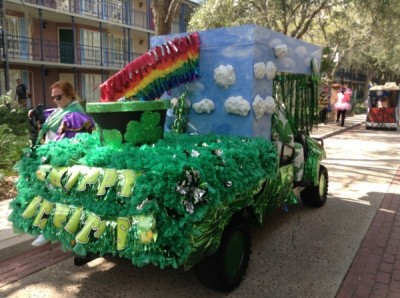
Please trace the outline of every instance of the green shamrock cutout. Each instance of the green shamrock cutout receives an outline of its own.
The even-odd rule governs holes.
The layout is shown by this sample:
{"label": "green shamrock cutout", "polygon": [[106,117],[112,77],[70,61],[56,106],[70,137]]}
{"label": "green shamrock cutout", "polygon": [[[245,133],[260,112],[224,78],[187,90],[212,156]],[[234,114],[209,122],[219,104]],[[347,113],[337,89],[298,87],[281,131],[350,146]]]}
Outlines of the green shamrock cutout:
{"label": "green shamrock cutout", "polygon": [[278,111],[277,119],[275,127],[274,127],[277,134],[278,134],[279,138],[283,143],[287,144],[291,144],[293,141],[293,133],[289,123],[281,111]]}
{"label": "green shamrock cutout", "polygon": [[141,115],[140,122],[136,121],[130,121],[127,126],[126,132],[124,136],[125,141],[135,145],[146,143],[150,143],[149,144],[157,142],[162,136],[163,131],[163,127],[159,125],[161,117],[159,112],[146,111]]}
{"label": "green shamrock cutout", "polygon": [[102,132],[103,139],[106,146],[109,146],[116,149],[122,147],[122,135],[120,131],[116,129],[106,130],[105,128]]}

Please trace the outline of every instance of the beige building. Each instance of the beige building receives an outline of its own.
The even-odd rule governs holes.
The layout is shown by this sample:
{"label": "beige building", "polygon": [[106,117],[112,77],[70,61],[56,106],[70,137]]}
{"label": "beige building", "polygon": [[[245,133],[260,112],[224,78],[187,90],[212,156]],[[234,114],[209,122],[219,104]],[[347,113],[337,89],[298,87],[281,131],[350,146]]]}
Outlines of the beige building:
{"label": "beige building", "polygon": [[[0,64],[0,94],[4,94],[8,90],[15,90],[18,77],[27,85],[32,97],[28,102],[28,107],[34,106],[40,103],[50,108],[54,105],[50,97],[49,87],[54,82],[61,79],[66,79],[74,85],[80,97],[88,102],[97,101],[99,97],[98,85],[138,56],[146,52],[149,48],[150,37],[154,34],[154,27],[151,10],[151,0],[13,0],[0,0]],[[197,3],[189,1],[181,1],[180,10],[171,27],[171,33],[185,32],[188,17]]]}

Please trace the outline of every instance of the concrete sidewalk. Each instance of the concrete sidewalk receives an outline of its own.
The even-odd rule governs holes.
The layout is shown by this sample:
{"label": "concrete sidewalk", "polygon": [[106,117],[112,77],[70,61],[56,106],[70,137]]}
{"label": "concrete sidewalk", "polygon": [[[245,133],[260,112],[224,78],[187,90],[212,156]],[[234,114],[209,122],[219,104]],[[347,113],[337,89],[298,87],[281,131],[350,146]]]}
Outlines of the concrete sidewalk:
{"label": "concrete sidewalk", "polygon": [[33,248],[30,244],[34,238],[32,236],[25,234],[15,234],[11,224],[8,220],[8,216],[10,215],[11,211],[9,208],[9,204],[11,200],[8,200],[0,202],[0,261],[10,258],[14,256],[25,252]]}
{"label": "concrete sidewalk", "polygon": [[[0,202],[0,261],[4,260],[36,248],[30,245],[34,237],[24,234],[14,234],[11,223],[7,219],[10,213],[9,206],[10,200]],[[366,115],[364,114],[347,117],[344,127],[337,126],[333,120],[329,120],[324,124],[320,124],[316,130],[311,134],[312,136],[324,139],[352,128],[353,127],[360,125],[365,121]]]}

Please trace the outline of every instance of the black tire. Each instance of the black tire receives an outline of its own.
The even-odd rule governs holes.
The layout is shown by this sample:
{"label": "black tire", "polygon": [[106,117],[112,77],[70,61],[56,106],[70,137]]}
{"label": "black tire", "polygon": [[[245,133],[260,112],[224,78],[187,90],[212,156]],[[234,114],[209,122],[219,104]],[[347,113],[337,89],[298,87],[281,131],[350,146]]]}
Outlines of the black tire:
{"label": "black tire", "polygon": [[320,207],[324,205],[326,201],[327,197],[329,179],[327,170],[324,166],[320,165],[319,172],[319,185],[312,185],[307,187],[300,192],[300,197],[304,204],[309,206],[316,207]]}
{"label": "black tire", "polygon": [[205,258],[194,267],[195,273],[199,281],[207,287],[218,291],[229,292],[236,288],[241,282],[245,274],[249,262],[251,250],[251,232],[248,224],[243,217],[234,217],[224,231],[218,251],[213,255]]}
{"label": "black tire", "polygon": [[90,253],[86,256],[74,255],[74,265],[79,267],[82,266],[83,266],[95,259],[99,257],[98,256],[92,253]]}

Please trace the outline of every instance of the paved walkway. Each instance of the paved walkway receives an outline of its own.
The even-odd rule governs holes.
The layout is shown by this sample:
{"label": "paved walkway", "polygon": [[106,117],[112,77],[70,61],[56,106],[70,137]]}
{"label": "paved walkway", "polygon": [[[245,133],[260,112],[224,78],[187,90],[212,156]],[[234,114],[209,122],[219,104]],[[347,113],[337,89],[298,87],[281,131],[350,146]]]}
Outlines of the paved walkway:
{"label": "paved walkway", "polygon": [[[338,291],[336,298],[359,297],[400,297],[400,214],[400,193],[400,168],[399,168],[366,235]],[[33,248],[30,244],[32,237],[24,235],[15,235],[9,222],[6,220],[10,212],[8,208],[9,201],[0,203],[0,287],[15,281],[71,256],[71,254],[63,254],[57,245],[49,244],[40,248]],[[319,125],[318,129],[313,132],[312,136],[324,139],[359,125],[365,121],[365,115],[357,115],[346,119],[345,127],[336,126],[332,120],[324,124]],[[44,255],[49,262],[44,263],[39,262]]]}
{"label": "paved walkway", "polygon": [[400,169],[399,167],[388,191],[384,197],[367,233],[364,238],[356,255],[337,294],[337,298],[357,297],[361,298],[370,297],[400,297]]}

